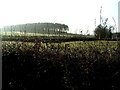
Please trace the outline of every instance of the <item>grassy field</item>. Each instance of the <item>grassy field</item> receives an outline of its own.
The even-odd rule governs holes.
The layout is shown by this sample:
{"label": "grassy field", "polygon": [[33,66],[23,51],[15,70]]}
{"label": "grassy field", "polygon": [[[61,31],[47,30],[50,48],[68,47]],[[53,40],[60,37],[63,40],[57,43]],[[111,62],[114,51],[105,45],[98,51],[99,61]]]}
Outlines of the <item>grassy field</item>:
{"label": "grassy field", "polygon": [[61,34],[58,33],[54,34],[50,34],[44,33],[46,34],[38,33],[30,33],[26,32],[28,33],[20,32],[11,32],[13,33],[9,32],[1,32],[1,35],[4,36],[64,36],[68,37],[79,36],[79,35],[70,34],[68,33],[69,34],[65,33],[59,33]]}

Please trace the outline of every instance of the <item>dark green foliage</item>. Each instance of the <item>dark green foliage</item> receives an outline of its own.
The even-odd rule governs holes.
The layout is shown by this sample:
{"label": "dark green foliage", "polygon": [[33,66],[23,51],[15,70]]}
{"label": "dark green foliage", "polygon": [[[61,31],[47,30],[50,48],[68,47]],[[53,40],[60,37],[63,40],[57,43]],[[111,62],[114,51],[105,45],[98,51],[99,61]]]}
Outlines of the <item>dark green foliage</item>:
{"label": "dark green foliage", "polygon": [[110,40],[112,37],[112,31],[115,29],[113,28],[115,27],[111,26],[108,27],[107,23],[108,19],[105,19],[105,22],[101,24],[96,27],[94,32],[96,37],[96,38],[103,39],[109,38]]}
{"label": "dark green foliage", "polygon": [[103,47],[107,49],[102,49],[95,47],[93,47],[90,44],[88,48],[78,47],[70,48],[69,43],[64,46],[59,46],[59,47],[53,44],[48,45],[37,48],[38,50],[33,46],[27,46],[23,43],[24,44],[20,45],[16,43],[11,45],[3,46],[3,58],[2,56],[3,64],[3,90],[119,90],[120,88],[120,57],[119,52],[120,54],[120,50],[119,43],[117,49],[113,49],[109,51],[109,49],[107,45]]}

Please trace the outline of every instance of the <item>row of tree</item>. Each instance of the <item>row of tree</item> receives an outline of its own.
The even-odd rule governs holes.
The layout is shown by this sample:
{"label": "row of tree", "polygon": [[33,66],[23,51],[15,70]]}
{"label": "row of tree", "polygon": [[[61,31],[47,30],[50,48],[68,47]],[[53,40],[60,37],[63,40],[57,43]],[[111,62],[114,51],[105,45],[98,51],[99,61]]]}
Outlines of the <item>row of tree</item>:
{"label": "row of tree", "polygon": [[45,33],[43,34],[54,33],[59,33],[57,32],[62,33],[66,33],[69,29],[68,25],[57,23],[31,23],[29,24],[22,24],[18,25],[8,26],[4,27],[3,30],[5,32],[18,32],[33,33],[43,33],[41,34]]}
{"label": "row of tree", "polygon": [[[49,34],[56,34],[67,33],[67,32],[69,29],[68,25],[57,23],[30,23],[28,24],[24,24],[9,26],[4,27],[3,30],[5,32],[9,32],[13,33],[14,32],[33,33]],[[106,18],[103,23],[100,24],[95,28],[94,33],[95,37],[101,39],[108,39],[108,38],[110,39],[117,36],[117,37],[120,36],[120,34],[116,33],[113,33],[114,29],[115,29],[114,26],[108,26],[108,18]]]}

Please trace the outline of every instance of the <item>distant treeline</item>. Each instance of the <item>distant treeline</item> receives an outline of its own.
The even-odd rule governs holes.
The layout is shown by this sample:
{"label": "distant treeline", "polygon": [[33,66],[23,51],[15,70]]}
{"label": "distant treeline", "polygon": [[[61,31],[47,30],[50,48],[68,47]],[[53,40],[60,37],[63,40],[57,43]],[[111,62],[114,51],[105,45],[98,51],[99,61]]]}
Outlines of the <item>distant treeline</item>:
{"label": "distant treeline", "polygon": [[62,33],[66,33],[69,29],[68,25],[57,23],[29,23],[27,24],[22,24],[18,25],[6,26],[2,28],[2,31],[5,32],[17,32],[32,33],[40,33],[45,34],[48,33],[46,34],[51,33],[55,33],[53,34]]}

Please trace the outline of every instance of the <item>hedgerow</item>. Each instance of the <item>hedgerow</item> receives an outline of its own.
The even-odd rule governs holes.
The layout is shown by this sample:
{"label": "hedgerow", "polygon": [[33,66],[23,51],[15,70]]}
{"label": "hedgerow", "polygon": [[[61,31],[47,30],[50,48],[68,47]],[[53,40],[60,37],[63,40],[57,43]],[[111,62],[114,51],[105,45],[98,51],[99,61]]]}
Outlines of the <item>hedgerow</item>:
{"label": "hedgerow", "polygon": [[3,90],[56,90],[119,90],[120,88],[120,54],[119,56],[120,51],[120,47],[119,43],[116,43],[115,46],[109,42],[99,42],[98,44],[92,43],[81,42],[74,44],[64,44],[60,43],[56,44],[53,43],[49,44],[34,43],[34,44],[23,43],[19,43],[15,42],[16,43],[3,43],[2,47],[2,51],[3,55],[2,57],[3,65],[2,63],[3,69]]}

